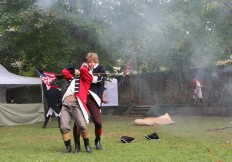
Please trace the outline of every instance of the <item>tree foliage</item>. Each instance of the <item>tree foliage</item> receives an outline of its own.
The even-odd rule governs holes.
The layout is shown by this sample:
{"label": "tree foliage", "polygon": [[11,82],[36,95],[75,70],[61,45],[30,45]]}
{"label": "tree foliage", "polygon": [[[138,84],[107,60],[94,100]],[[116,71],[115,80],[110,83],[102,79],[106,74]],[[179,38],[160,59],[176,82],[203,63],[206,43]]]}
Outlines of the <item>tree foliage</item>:
{"label": "tree foliage", "polygon": [[88,52],[93,51],[99,54],[100,60],[107,70],[112,70],[112,66],[124,66],[129,60],[133,63],[135,72],[150,72],[166,70],[173,70],[183,73],[187,73],[190,68],[197,67],[201,67],[206,68],[215,66],[215,61],[219,59],[225,58],[231,55],[232,39],[231,25],[232,15],[232,3],[228,0],[206,0],[202,1],[194,0],[128,0],[116,0],[112,1],[102,0],[59,0],[55,1],[49,0],[5,0],[0,3],[0,63],[15,72],[27,75],[33,75],[35,67],[41,68],[58,72],[64,67],[69,66],[79,66]]}

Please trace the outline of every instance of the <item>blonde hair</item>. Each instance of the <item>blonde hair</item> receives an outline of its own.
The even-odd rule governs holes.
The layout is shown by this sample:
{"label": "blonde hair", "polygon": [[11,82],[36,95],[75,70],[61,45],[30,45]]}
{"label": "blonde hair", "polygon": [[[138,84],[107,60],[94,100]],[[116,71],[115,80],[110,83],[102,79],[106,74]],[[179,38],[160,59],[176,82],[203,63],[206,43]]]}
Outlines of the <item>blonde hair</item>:
{"label": "blonde hair", "polygon": [[91,53],[91,52],[87,54],[86,59],[87,62],[91,60],[92,60],[97,63],[99,63],[98,56],[96,53]]}

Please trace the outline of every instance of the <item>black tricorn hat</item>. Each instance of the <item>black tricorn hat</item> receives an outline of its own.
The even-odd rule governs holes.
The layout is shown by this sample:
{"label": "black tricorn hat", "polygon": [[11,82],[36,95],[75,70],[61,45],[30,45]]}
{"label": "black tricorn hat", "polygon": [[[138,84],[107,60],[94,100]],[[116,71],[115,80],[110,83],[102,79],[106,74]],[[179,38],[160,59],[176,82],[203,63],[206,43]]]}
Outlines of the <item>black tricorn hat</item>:
{"label": "black tricorn hat", "polygon": [[135,138],[127,136],[122,136],[120,140],[121,140],[122,143],[130,143],[135,141]]}
{"label": "black tricorn hat", "polygon": [[145,135],[145,137],[149,140],[160,140],[160,139],[157,133],[155,132],[149,135]]}

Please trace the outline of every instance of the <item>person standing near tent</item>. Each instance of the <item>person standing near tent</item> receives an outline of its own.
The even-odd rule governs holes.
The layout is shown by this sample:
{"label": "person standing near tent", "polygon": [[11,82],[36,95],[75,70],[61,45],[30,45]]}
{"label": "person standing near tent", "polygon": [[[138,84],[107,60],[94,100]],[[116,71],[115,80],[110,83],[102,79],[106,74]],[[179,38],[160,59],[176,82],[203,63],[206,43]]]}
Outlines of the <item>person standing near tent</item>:
{"label": "person standing near tent", "polygon": [[[97,76],[93,76],[93,78],[89,91],[88,95],[87,104],[88,109],[93,121],[95,128],[95,145],[97,150],[102,150],[102,146],[100,142],[101,138],[102,130],[102,123],[100,107],[101,106],[103,93],[104,90],[105,76],[99,76],[101,75]],[[86,57],[86,60],[91,72],[94,73],[105,73],[105,71],[102,65],[99,64],[98,55],[95,53],[88,53]],[[77,146],[81,146],[78,144],[80,140],[80,134],[78,129],[74,124],[73,132],[74,140]],[[78,153],[80,149],[76,147],[75,153]]]}
{"label": "person standing near tent", "polygon": [[93,151],[92,150],[89,144],[89,141],[87,125],[89,123],[88,114],[88,110],[86,104],[88,91],[92,80],[92,76],[89,72],[88,69],[88,65],[84,62],[79,70],[72,68],[64,69],[63,68],[62,73],[64,77],[69,83],[69,85],[62,99],[62,105],[60,121],[61,121],[61,132],[66,148],[67,149],[63,153],[67,153],[71,152],[70,129],[71,123],[71,119],[73,118],[75,123],[78,127],[80,129],[80,133],[84,141],[85,148],[87,153],[91,153]]}
{"label": "person standing near tent", "polygon": [[194,78],[191,82],[193,94],[193,103],[197,103],[196,102],[198,98],[201,104],[203,102],[202,99],[203,98],[202,93],[202,87],[203,87],[202,83],[197,76],[196,78]]}
{"label": "person standing near tent", "polygon": [[45,117],[45,121],[42,127],[42,128],[46,128],[48,122],[53,114],[55,114],[55,115],[57,119],[59,128],[60,128],[60,117],[61,105],[62,93],[58,86],[55,82],[51,82],[50,85],[51,86],[50,89],[46,90],[45,93],[46,100],[48,104],[48,110]]}

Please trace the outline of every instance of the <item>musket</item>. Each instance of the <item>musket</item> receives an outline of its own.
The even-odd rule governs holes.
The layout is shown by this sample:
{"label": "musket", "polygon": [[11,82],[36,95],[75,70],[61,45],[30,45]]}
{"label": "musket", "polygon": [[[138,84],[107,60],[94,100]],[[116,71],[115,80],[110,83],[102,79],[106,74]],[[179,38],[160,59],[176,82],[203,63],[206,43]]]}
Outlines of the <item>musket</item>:
{"label": "musket", "polygon": [[118,75],[118,73],[93,73],[93,76],[113,76]]}
{"label": "musket", "polygon": [[[118,73],[92,73],[94,77],[95,76],[111,76],[118,75]],[[61,74],[55,74],[55,77],[58,79],[62,79],[63,77],[63,75]]]}

